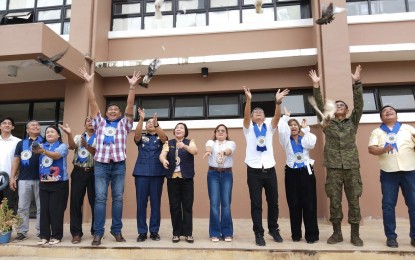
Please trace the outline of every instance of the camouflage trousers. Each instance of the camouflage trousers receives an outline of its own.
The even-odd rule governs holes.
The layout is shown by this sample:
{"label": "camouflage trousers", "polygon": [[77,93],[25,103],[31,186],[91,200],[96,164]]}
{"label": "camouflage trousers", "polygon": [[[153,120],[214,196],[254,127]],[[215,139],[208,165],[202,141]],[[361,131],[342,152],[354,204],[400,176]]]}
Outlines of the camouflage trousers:
{"label": "camouflage trousers", "polygon": [[344,189],[348,203],[348,222],[351,224],[357,224],[361,221],[361,216],[359,202],[359,198],[362,194],[362,183],[359,169],[343,169],[327,168],[327,174],[325,188],[326,193],[330,200],[330,222],[335,223],[339,223],[343,220],[342,203],[342,190],[344,185]]}

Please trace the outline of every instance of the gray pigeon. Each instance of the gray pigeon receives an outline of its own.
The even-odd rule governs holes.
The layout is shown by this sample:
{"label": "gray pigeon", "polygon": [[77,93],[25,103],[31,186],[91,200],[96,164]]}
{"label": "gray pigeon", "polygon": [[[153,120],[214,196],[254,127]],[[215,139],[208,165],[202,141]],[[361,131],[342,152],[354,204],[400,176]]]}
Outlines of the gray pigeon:
{"label": "gray pigeon", "polygon": [[318,19],[316,21],[317,24],[321,25],[331,23],[334,19],[335,18],[334,15],[336,13],[340,13],[344,11],[345,9],[346,8],[334,7],[333,8],[333,3],[331,3],[327,6],[328,5],[323,5],[322,12],[322,16]]}
{"label": "gray pigeon", "polygon": [[148,85],[153,76],[156,71],[160,66],[161,65],[161,61],[157,58],[150,63],[148,67],[148,71],[146,75],[144,76],[143,80],[138,84],[145,88],[148,88]]}
{"label": "gray pigeon", "polygon": [[69,47],[64,50],[64,51],[57,54],[48,59],[39,56],[35,59],[40,63],[46,66],[50,69],[52,69],[55,73],[59,73],[62,72],[63,68],[63,67],[58,64],[57,65],[57,61],[61,59],[67,52],[69,48]]}

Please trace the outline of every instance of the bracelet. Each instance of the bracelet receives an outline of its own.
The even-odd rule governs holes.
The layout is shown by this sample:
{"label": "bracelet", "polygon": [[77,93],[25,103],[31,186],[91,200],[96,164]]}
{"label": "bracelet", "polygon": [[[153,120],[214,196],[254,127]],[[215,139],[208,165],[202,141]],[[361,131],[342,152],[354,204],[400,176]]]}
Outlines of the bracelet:
{"label": "bracelet", "polygon": [[158,124],[154,126],[155,128],[159,127],[159,124]]}
{"label": "bracelet", "polygon": [[282,104],[282,100],[278,101],[276,101],[277,106],[278,105],[281,105]]}

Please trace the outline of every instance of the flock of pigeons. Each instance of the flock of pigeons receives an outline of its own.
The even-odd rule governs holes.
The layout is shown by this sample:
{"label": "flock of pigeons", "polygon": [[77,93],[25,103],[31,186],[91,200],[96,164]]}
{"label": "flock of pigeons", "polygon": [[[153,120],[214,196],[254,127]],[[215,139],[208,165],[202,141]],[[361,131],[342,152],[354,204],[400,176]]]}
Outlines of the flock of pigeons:
{"label": "flock of pigeons", "polygon": [[[56,73],[61,73],[64,68],[57,63],[67,52],[68,48],[65,49],[65,50],[55,55],[50,58],[45,58],[40,56],[36,58],[36,61],[30,61],[24,62],[18,66],[20,68],[24,68],[36,64],[41,64],[47,67],[52,70]],[[326,25],[330,23],[334,20],[334,14],[343,12],[346,8],[334,7],[331,2],[330,4],[322,6],[321,17],[316,20],[315,23],[321,25]],[[326,100],[325,105],[325,112],[323,113],[318,109],[315,101],[312,97],[308,99],[310,103],[317,112],[322,116],[323,120],[321,123],[323,126],[327,125],[330,119],[334,115],[335,107],[334,102],[330,100]],[[143,78],[142,82],[138,84],[145,88],[148,88],[149,83],[156,71],[161,65],[161,61],[157,58],[152,61],[149,65],[147,74]],[[154,4],[155,6],[155,19],[162,19],[161,7],[164,1],[165,0],[156,0]],[[260,14],[263,12],[262,8],[263,0],[254,0],[255,9],[256,13]]]}

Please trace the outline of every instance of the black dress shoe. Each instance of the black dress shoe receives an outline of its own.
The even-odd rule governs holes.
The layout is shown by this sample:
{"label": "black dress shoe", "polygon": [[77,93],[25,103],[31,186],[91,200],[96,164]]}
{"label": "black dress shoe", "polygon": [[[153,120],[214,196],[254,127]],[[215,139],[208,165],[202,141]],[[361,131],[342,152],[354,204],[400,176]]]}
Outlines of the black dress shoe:
{"label": "black dress shoe", "polygon": [[91,244],[93,246],[99,246],[101,243],[102,236],[97,236],[99,235],[95,236],[94,237],[94,238]]}
{"label": "black dress shoe", "polygon": [[398,248],[398,243],[396,239],[394,238],[387,238],[386,245],[389,247],[394,248]]}
{"label": "black dress shoe", "polygon": [[274,231],[269,231],[268,234],[272,236],[274,240],[275,241],[280,243],[284,241],[283,240],[278,230],[272,230]]}
{"label": "black dress shoe", "polygon": [[127,241],[123,238],[122,233],[117,234],[111,233],[111,235],[113,235],[117,243],[118,242],[125,242]]}
{"label": "black dress shoe", "polygon": [[150,238],[154,241],[160,241],[160,237],[158,233],[157,232],[153,232],[150,234]]}
{"label": "black dress shoe", "polygon": [[147,238],[147,234],[139,234],[138,239],[137,237],[137,242],[144,242]]}
{"label": "black dress shoe", "polygon": [[412,237],[410,245],[411,244],[414,248],[415,246],[415,239],[413,238]]}
{"label": "black dress shoe", "polygon": [[258,233],[256,234],[255,235],[255,241],[257,246],[265,246],[266,244],[266,243],[264,239],[262,234]]}

